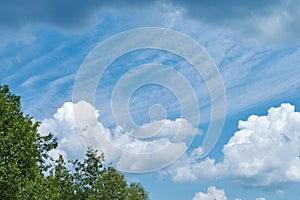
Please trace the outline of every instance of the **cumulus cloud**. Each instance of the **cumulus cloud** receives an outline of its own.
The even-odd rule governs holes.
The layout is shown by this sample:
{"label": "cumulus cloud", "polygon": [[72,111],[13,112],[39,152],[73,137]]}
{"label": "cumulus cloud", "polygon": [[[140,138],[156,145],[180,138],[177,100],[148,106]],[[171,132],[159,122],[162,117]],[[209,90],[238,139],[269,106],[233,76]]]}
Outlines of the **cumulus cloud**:
{"label": "cumulus cloud", "polygon": [[[181,118],[178,118],[174,121],[166,119],[158,120],[154,120],[150,123],[147,123],[141,126],[137,130],[133,130],[130,134],[134,135],[138,137],[146,137],[154,136],[157,138],[169,138],[173,141],[182,141],[186,139],[187,137],[192,136],[196,135],[194,134],[198,134],[202,133],[198,130],[195,130],[191,124],[185,119]],[[191,132],[194,130],[196,132]]]}
{"label": "cumulus cloud", "polygon": [[257,198],[255,199],[257,200],[267,200],[265,198],[261,197]]}
{"label": "cumulus cloud", "polygon": [[[71,102],[67,102],[60,108],[59,108],[52,118],[46,119],[43,120],[39,128],[39,132],[44,135],[50,132],[56,137],[58,138],[59,146],[57,149],[50,153],[55,157],[56,157],[60,154],[64,155],[68,159],[83,158],[85,153],[85,146],[81,142],[80,138],[76,131],[75,127],[75,123],[73,115],[73,105]],[[95,114],[96,115],[99,113],[95,112]],[[93,122],[88,122],[91,123]]]}
{"label": "cumulus cloud", "polygon": [[300,181],[300,161],[299,157],[300,153],[300,113],[295,111],[294,106],[287,104],[283,104],[279,107],[269,109],[267,116],[259,116],[253,115],[249,117],[247,121],[240,121],[239,124],[240,131],[236,132],[234,136],[230,140],[223,148],[224,158],[223,164],[227,169],[229,171],[234,171],[234,176],[254,179],[264,185],[268,185],[274,182],[296,181]]}
{"label": "cumulus cloud", "polygon": [[[199,180],[203,178],[212,178],[218,176],[230,178],[240,181],[245,184],[265,186],[271,185],[276,183],[295,182],[300,182],[300,113],[295,111],[294,106],[287,104],[283,104],[279,107],[275,108],[270,108],[266,116],[260,116],[252,115],[245,121],[239,121],[239,129],[223,148],[224,160],[216,164],[215,159],[197,160],[199,157],[194,151],[189,155],[185,157],[170,170],[174,180],[177,181]],[[187,172],[188,176],[182,176]]]}
{"label": "cumulus cloud", "polygon": [[[144,139],[133,137],[131,133],[124,132],[118,127],[109,129],[104,127],[97,119],[99,115],[99,111],[95,109],[92,105],[84,101],[73,104],[69,102],[64,103],[62,107],[58,109],[52,118],[43,120],[39,129],[42,135],[51,132],[58,138],[59,144],[58,148],[50,154],[56,156],[60,153],[68,159],[72,159],[83,158],[87,145],[104,152],[107,163],[113,162],[121,171],[136,172],[140,172],[149,171],[166,166],[177,160],[179,156],[183,154],[187,149],[187,145],[184,140],[190,134],[182,135],[176,138],[178,129],[183,129],[186,133],[195,132],[195,128],[184,119],[177,119],[173,121],[165,119],[160,121],[154,121],[153,124],[163,125],[156,135]],[[134,130],[135,134],[139,135],[139,130]],[[146,126],[151,126],[151,123]]]}
{"label": "cumulus cloud", "polygon": [[172,166],[169,168],[170,172],[173,176],[173,181],[177,182],[194,181],[200,180],[209,179],[216,176],[218,172],[218,168],[215,166],[216,164],[214,159],[206,158],[205,160],[201,160],[203,151],[201,147],[200,147],[193,149],[191,153],[185,155]]}
{"label": "cumulus cloud", "polygon": [[194,197],[193,196],[193,200],[227,200],[227,197],[226,197],[224,189],[218,189],[214,186],[210,186],[212,187],[209,187],[207,193],[204,193],[200,192],[196,193]]}

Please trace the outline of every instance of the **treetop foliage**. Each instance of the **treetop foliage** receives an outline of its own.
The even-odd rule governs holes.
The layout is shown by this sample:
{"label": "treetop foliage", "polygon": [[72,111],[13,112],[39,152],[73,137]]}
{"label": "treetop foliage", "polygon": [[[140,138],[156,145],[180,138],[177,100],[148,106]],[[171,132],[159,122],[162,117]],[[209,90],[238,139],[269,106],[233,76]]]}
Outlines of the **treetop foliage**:
{"label": "treetop foliage", "polygon": [[148,194],[139,183],[132,183],[128,184],[124,176],[113,167],[104,165],[104,155],[90,148],[87,150],[85,159],[82,161],[77,160],[65,161],[61,155],[55,160],[49,156],[49,151],[56,148],[58,144],[56,138],[50,133],[45,136],[41,136],[38,132],[39,122],[35,122],[32,117],[23,114],[20,102],[20,97],[11,93],[7,85],[0,85],[0,199],[7,200],[23,199],[21,200],[34,199],[60,200],[59,199],[69,200],[74,199],[87,200],[148,200]]}

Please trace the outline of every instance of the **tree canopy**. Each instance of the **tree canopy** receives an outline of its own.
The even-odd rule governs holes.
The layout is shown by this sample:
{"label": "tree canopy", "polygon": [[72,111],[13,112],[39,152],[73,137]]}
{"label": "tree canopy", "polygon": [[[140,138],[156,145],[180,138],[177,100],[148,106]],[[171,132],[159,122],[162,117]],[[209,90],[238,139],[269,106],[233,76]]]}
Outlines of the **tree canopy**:
{"label": "tree canopy", "polygon": [[41,136],[38,132],[39,122],[35,122],[32,117],[23,114],[20,102],[20,97],[11,93],[7,85],[0,85],[0,195],[0,199],[10,200],[11,199],[52,199],[56,200],[60,199],[105,200],[148,200],[148,194],[142,186],[138,183],[127,183],[123,174],[119,172],[113,167],[108,165],[104,165],[104,155],[90,148],[87,151],[84,161],[76,160],[65,161],[61,155],[55,160],[49,156],[48,152],[57,147],[57,139],[50,133],[45,136]]}

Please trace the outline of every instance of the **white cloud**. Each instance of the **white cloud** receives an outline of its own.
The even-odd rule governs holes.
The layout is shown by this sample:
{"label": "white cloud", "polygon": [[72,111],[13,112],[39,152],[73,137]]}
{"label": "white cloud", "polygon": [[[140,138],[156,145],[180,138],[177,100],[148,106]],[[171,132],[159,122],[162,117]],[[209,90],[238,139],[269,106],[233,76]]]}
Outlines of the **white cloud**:
{"label": "white cloud", "polygon": [[169,138],[173,141],[177,142],[185,140],[187,137],[191,136],[191,137],[195,135],[200,133],[200,131],[195,129],[187,120],[182,118],[179,118],[175,120],[174,121],[166,119],[159,120],[155,120],[150,123],[145,124],[141,126],[138,130],[133,130],[130,134],[140,137],[147,137],[154,136],[157,138]]}
{"label": "white cloud", "polygon": [[59,153],[63,155],[68,159],[83,158],[85,151],[85,147],[81,142],[78,134],[75,129],[75,124],[73,116],[73,104],[67,101],[62,107],[58,109],[56,113],[53,116],[53,118],[43,120],[39,129],[40,134],[47,134],[51,131],[58,139],[59,145],[57,149],[50,153],[53,155],[58,155]]}
{"label": "white cloud", "polygon": [[[122,132],[120,128],[109,129],[104,127],[97,119],[99,115],[99,111],[95,109],[92,105],[83,101],[74,104],[70,102],[64,103],[62,107],[58,109],[52,118],[43,120],[39,129],[42,134],[46,134],[51,131],[58,138],[59,144],[58,148],[50,153],[56,157],[59,153],[64,154],[67,159],[72,159],[83,158],[85,151],[85,146],[91,146],[104,152],[107,162],[112,162],[116,164],[117,168],[124,171],[137,172],[149,171],[163,167],[178,159],[178,156],[182,155],[187,150],[187,144],[183,141],[179,141],[176,137],[177,129],[184,130],[185,133],[193,132],[196,130],[184,119],[178,119],[174,121],[165,119],[160,121],[154,121],[153,124],[162,126],[159,132],[154,136],[144,140],[132,137],[127,133]],[[138,135],[139,130],[133,130]],[[150,128],[154,125],[147,124]],[[181,136],[184,138],[189,134]],[[177,141],[172,141],[174,137]]]}
{"label": "white cloud", "polygon": [[[216,164],[214,160],[209,158],[199,161],[193,152],[171,167],[170,172],[173,176],[174,181],[192,181],[219,176],[230,178],[241,181],[246,184],[266,186],[274,183],[295,182],[300,182],[300,176],[300,113],[295,111],[293,106],[289,104],[283,104],[277,108],[270,108],[266,116],[260,116],[252,115],[245,121],[239,121],[239,129],[223,148],[224,160]],[[188,172],[188,177],[181,174]]]}
{"label": "white cloud", "polygon": [[294,111],[294,106],[287,104],[283,104],[279,107],[269,109],[267,116],[260,116],[253,115],[249,117],[247,121],[240,121],[239,124],[240,131],[236,132],[234,136],[230,140],[223,148],[224,158],[223,164],[227,171],[234,171],[233,176],[249,178],[255,178],[260,184],[267,185],[271,184],[273,182],[300,181],[300,161],[299,157],[300,149],[300,113]]}
{"label": "white cloud", "polygon": [[255,199],[257,200],[267,200],[265,198],[261,197],[257,198]]}
{"label": "white cloud", "polygon": [[216,166],[215,160],[208,158],[202,161],[199,160],[200,156],[196,157],[190,156],[195,152],[193,151],[191,155],[181,158],[178,162],[173,165],[175,166],[171,166],[169,170],[170,170],[171,174],[173,174],[173,180],[176,182],[192,181],[196,181],[202,179],[209,179],[218,175],[218,169]]}
{"label": "white cloud", "polygon": [[227,200],[227,198],[225,194],[224,189],[218,189],[214,186],[210,186],[212,187],[209,187],[207,193],[204,193],[200,192],[196,193],[194,197],[193,196],[193,200]]}

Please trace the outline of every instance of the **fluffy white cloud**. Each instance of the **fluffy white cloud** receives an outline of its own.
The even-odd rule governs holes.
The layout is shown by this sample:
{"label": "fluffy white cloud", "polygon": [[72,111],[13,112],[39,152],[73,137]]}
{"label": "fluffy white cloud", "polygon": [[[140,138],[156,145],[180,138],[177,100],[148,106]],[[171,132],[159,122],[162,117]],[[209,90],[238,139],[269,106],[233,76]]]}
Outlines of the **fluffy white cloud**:
{"label": "fluffy white cloud", "polygon": [[[207,158],[205,161],[197,160],[197,155],[193,152],[178,163],[170,170],[174,180],[179,181],[198,180],[204,178],[211,178],[217,176],[227,177],[242,181],[246,184],[259,185],[270,185],[274,183],[287,182],[300,182],[300,176],[300,113],[295,111],[294,106],[287,104],[283,104],[277,108],[271,108],[266,116],[260,116],[252,115],[245,121],[239,121],[239,129],[223,148],[224,160],[216,164],[214,159]],[[182,176],[185,172],[189,176]]]}
{"label": "fluffy white cloud", "polygon": [[67,101],[62,107],[58,109],[56,113],[53,116],[53,118],[45,119],[42,122],[39,128],[39,132],[43,135],[48,134],[50,131],[56,137],[58,138],[59,145],[57,149],[51,152],[52,155],[56,157],[59,153],[63,155],[68,159],[83,158],[85,151],[85,147],[81,142],[78,134],[75,129],[75,124],[73,116],[73,104]]}
{"label": "fluffy white cloud", "polygon": [[215,160],[208,158],[202,161],[199,160],[200,156],[197,157],[193,155],[195,151],[195,150],[188,156],[186,156],[178,161],[175,165],[171,166],[170,170],[173,175],[173,180],[177,182],[190,181],[196,181],[202,179],[209,179],[215,176],[219,173],[218,171],[218,167],[216,167],[216,165]]}
{"label": "fluffy white cloud", "polygon": [[193,196],[193,200],[227,200],[227,198],[225,194],[224,189],[218,189],[214,186],[210,186],[212,187],[209,187],[207,193],[204,193],[200,192],[196,193],[194,197]]}
{"label": "fluffy white cloud", "polygon": [[240,131],[236,132],[229,142],[225,145],[223,150],[224,156],[223,166],[226,167],[227,173],[232,171],[234,172],[233,176],[255,179],[264,185],[268,185],[273,182],[300,181],[300,161],[299,157],[300,151],[300,113],[295,111],[293,106],[289,104],[283,104],[279,107],[269,109],[267,116],[259,116],[253,115],[249,117],[247,121],[240,121],[239,124]]}
{"label": "fluffy white cloud", "polygon": [[131,134],[138,137],[146,138],[150,137],[161,138],[170,138],[172,141],[177,142],[183,141],[187,138],[191,136],[192,137],[196,134],[200,134],[199,130],[195,129],[187,120],[182,118],[179,118],[175,120],[174,121],[166,119],[159,120],[155,120],[150,123],[145,124],[141,126],[138,130],[134,130],[129,134]]}
{"label": "fluffy white cloud", "polygon": [[[119,128],[109,129],[104,127],[97,119],[99,115],[99,111],[95,109],[92,105],[84,101],[81,101],[74,104],[70,102],[66,102],[53,116],[53,118],[43,120],[39,129],[41,134],[46,134],[51,131],[58,138],[59,144],[58,148],[50,153],[56,157],[59,153],[63,155],[68,159],[72,159],[83,158],[87,145],[104,152],[107,162],[112,162],[116,164],[117,168],[124,171],[137,172],[151,171],[165,166],[173,162],[186,151],[187,145],[183,140],[190,135],[189,133],[198,131],[184,119],[177,119],[174,121],[163,119],[143,126],[142,130],[134,130],[130,133],[125,133]],[[131,137],[133,132],[137,135],[146,135],[154,136],[144,139]],[[151,135],[151,127],[161,126],[157,134]],[[179,129],[183,134],[178,134]],[[148,131],[145,127],[149,127]]]}
{"label": "fluffy white cloud", "polygon": [[257,198],[255,199],[257,200],[267,200],[265,198],[261,197]]}

